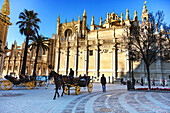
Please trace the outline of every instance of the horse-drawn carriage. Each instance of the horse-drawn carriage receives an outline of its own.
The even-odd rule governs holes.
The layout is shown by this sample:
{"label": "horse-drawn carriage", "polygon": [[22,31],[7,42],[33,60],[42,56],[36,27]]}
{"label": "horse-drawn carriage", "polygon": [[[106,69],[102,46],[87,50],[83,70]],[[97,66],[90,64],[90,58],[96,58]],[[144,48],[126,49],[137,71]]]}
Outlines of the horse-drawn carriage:
{"label": "horse-drawn carriage", "polygon": [[53,99],[57,98],[56,97],[56,94],[58,94],[58,98],[60,96],[58,92],[58,90],[61,86],[63,90],[61,97],[62,95],[63,97],[63,93],[68,94],[70,94],[70,88],[72,87],[75,91],[76,95],[78,95],[80,93],[81,87],[86,87],[88,88],[88,92],[92,92],[93,86],[92,82],[91,81],[90,76],[79,77],[75,77],[71,79],[69,76],[64,76],[60,75],[57,73],[53,71],[51,71],[49,75],[49,78],[47,79],[52,80],[50,79],[54,78],[54,82],[56,87],[55,90],[55,94]]}
{"label": "horse-drawn carriage", "polygon": [[4,90],[10,90],[14,85],[18,86],[22,86],[21,85],[26,87],[26,89],[33,89],[35,85],[34,86],[35,83],[32,78],[31,80],[29,79],[17,79],[14,77],[7,75],[4,77],[8,80],[2,81],[2,83],[0,85],[1,89]]}
{"label": "horse-drawn carriage", "polygon": [[78,95],[80,93],[81,87],[87,87],[88,88],[88,92],[92,92],[93,86],[92,82],[90,82],[91,78],[90,80],[90,76],[78,77],[73,78],[73,82],[71,83],[70,79],[68,76],[64,76],[63,75],[65,88],[64,93],[66,94],[70,94],[69,90],[72,86],[75,91],[76,95]]}

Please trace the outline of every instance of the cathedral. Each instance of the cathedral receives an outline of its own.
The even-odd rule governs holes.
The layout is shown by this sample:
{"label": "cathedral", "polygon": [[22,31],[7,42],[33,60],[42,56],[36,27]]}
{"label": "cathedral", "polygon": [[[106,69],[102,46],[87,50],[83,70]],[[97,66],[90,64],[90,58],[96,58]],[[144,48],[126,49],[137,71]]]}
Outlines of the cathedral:
{"label": "cathedral", "polygon": [[[95,81],[99,81],[102,74],[106,75],[107,81],[111,82],[122,77],[126,79],[130,78],[129,65],[129,57],[128,52],[122,51],[117,45],[118,41],[121,40],[122,36],[126,36],[130,35],[130,27],[132,23],[136,22],[141,26],[145,23],[149,23],[149,16],[148,11],[145,3],[142,12],[142,21],[140,24],[137,15],[137,11],[134,11],[134,16],[133,20],[130,20],[129,15],[129,9],[126,10],[126,19],[123,18],[123,12],[120,16],[114,12],[112,13],[107,12],[107,18],[104,19],[100,18],[100,23],[96,24],[94,20],[94,16],[92,16],[90,28],[87,25],[87,17],[85,9],[81,18],[79,15],[78,21],[74,21],[74,19],[70,22],[60,23],[60,15],[58,16],[57,23],[57,33],[53,34],[50,42],[51,44],[49,50],[47,51],[40,50],[37,69],[37,75],[45,76],[49,74],[48,65],[52,65],[57,73],[64,75],[68,75],[71,67],[74,71],[74,77],[81,75],[91,76]],[[14,42],[9,56],[6,57],[4,62],[3,75],[14,73],[18,76],[20,74],[22,62],[24,46],[25,41],[21,46],[18,46],[16,42]],[[168,62],[164,62],[159,60],[150,66],[151,78],[158,80],[162,78],[168,79],[170,72],[170,66]],[[139,79],[145,77],[146,79],[146,69],[143,60],[133,63],[134,78]],[[34,53],[35,50],[29,50],[28,54],[27,63],[26,74],[32,75],[35,56]],[[159,35],[156,32],[155,35]],[[163,30],[163,28],[160,29]]]}

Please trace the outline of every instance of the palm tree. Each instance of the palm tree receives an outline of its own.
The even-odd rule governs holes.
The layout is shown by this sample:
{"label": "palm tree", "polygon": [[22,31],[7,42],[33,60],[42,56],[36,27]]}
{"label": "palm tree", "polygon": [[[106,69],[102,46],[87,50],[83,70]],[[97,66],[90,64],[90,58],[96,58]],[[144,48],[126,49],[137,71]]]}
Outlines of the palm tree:
{"label": "palm tree", "polygon": [[30,37],[30,40],[34,41],[30,44],[31,50],[34,49],[36,49],[36,54],[34,66],[33,74],[33,78],[36,79],[36,69],[38,57],[39,51],[41,47],[43,50],[44,51],[48,50],[50,44],[48,38],[46,37],[41,36],[43,35],[39,35],[37,32],[37,36]]}
{"label": "palm tree", "polygon": [[25,75],[26,62],[27,58],[28,44],[30,36],[32,36],[36,33],[39,28],[38,24],[40,21],[39,17],[38,19],[37,17],[38,13],[34,13],[34,11],[32,10],[29,11],[25,9],[23,13],[22,11],[19,16],[20,21],[17,22],[16,25],[19,24],[20,33],[23,35],[23,33],[26,37],[26,40],[24,53],[23,62],[21,73],[23,75]]}

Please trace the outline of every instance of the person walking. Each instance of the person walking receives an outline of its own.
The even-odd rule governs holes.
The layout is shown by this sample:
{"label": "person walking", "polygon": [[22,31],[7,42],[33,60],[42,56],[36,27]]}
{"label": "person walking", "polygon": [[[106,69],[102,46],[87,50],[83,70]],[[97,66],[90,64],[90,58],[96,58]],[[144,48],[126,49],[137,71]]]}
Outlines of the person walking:
{"label": "person walking", "polygon": [[123,85],[123,78],[120,79],[121,85]]}
{"label": "person walking", "polygon": [[70,79],[70,83],[73,84],[73,80],[74,72],[72,69],[73,68],[70,68],[70,72],[69,75]]}
{"label": "person walking", "polygon": [[162,79],[163,87],[165,86],[165,79],[164,78]]}
{"label": "person walking", "polygon": [[106,92],[106,77],[105,79],[104,74],[102,74],[101,81],[103,92]]}
{"label": "person walking", "polygon": [[153,78],[152,83],[154,87],[155,85],[155,80]]}

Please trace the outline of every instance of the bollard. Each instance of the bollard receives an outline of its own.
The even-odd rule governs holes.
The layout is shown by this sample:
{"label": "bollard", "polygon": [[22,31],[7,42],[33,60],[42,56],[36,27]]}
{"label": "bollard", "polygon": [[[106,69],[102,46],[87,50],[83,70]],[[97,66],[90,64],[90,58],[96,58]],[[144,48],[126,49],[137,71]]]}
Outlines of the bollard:
{"label": "bollard", "polygon": [[110,82],[110,75],[109,77],[109,84]]}

